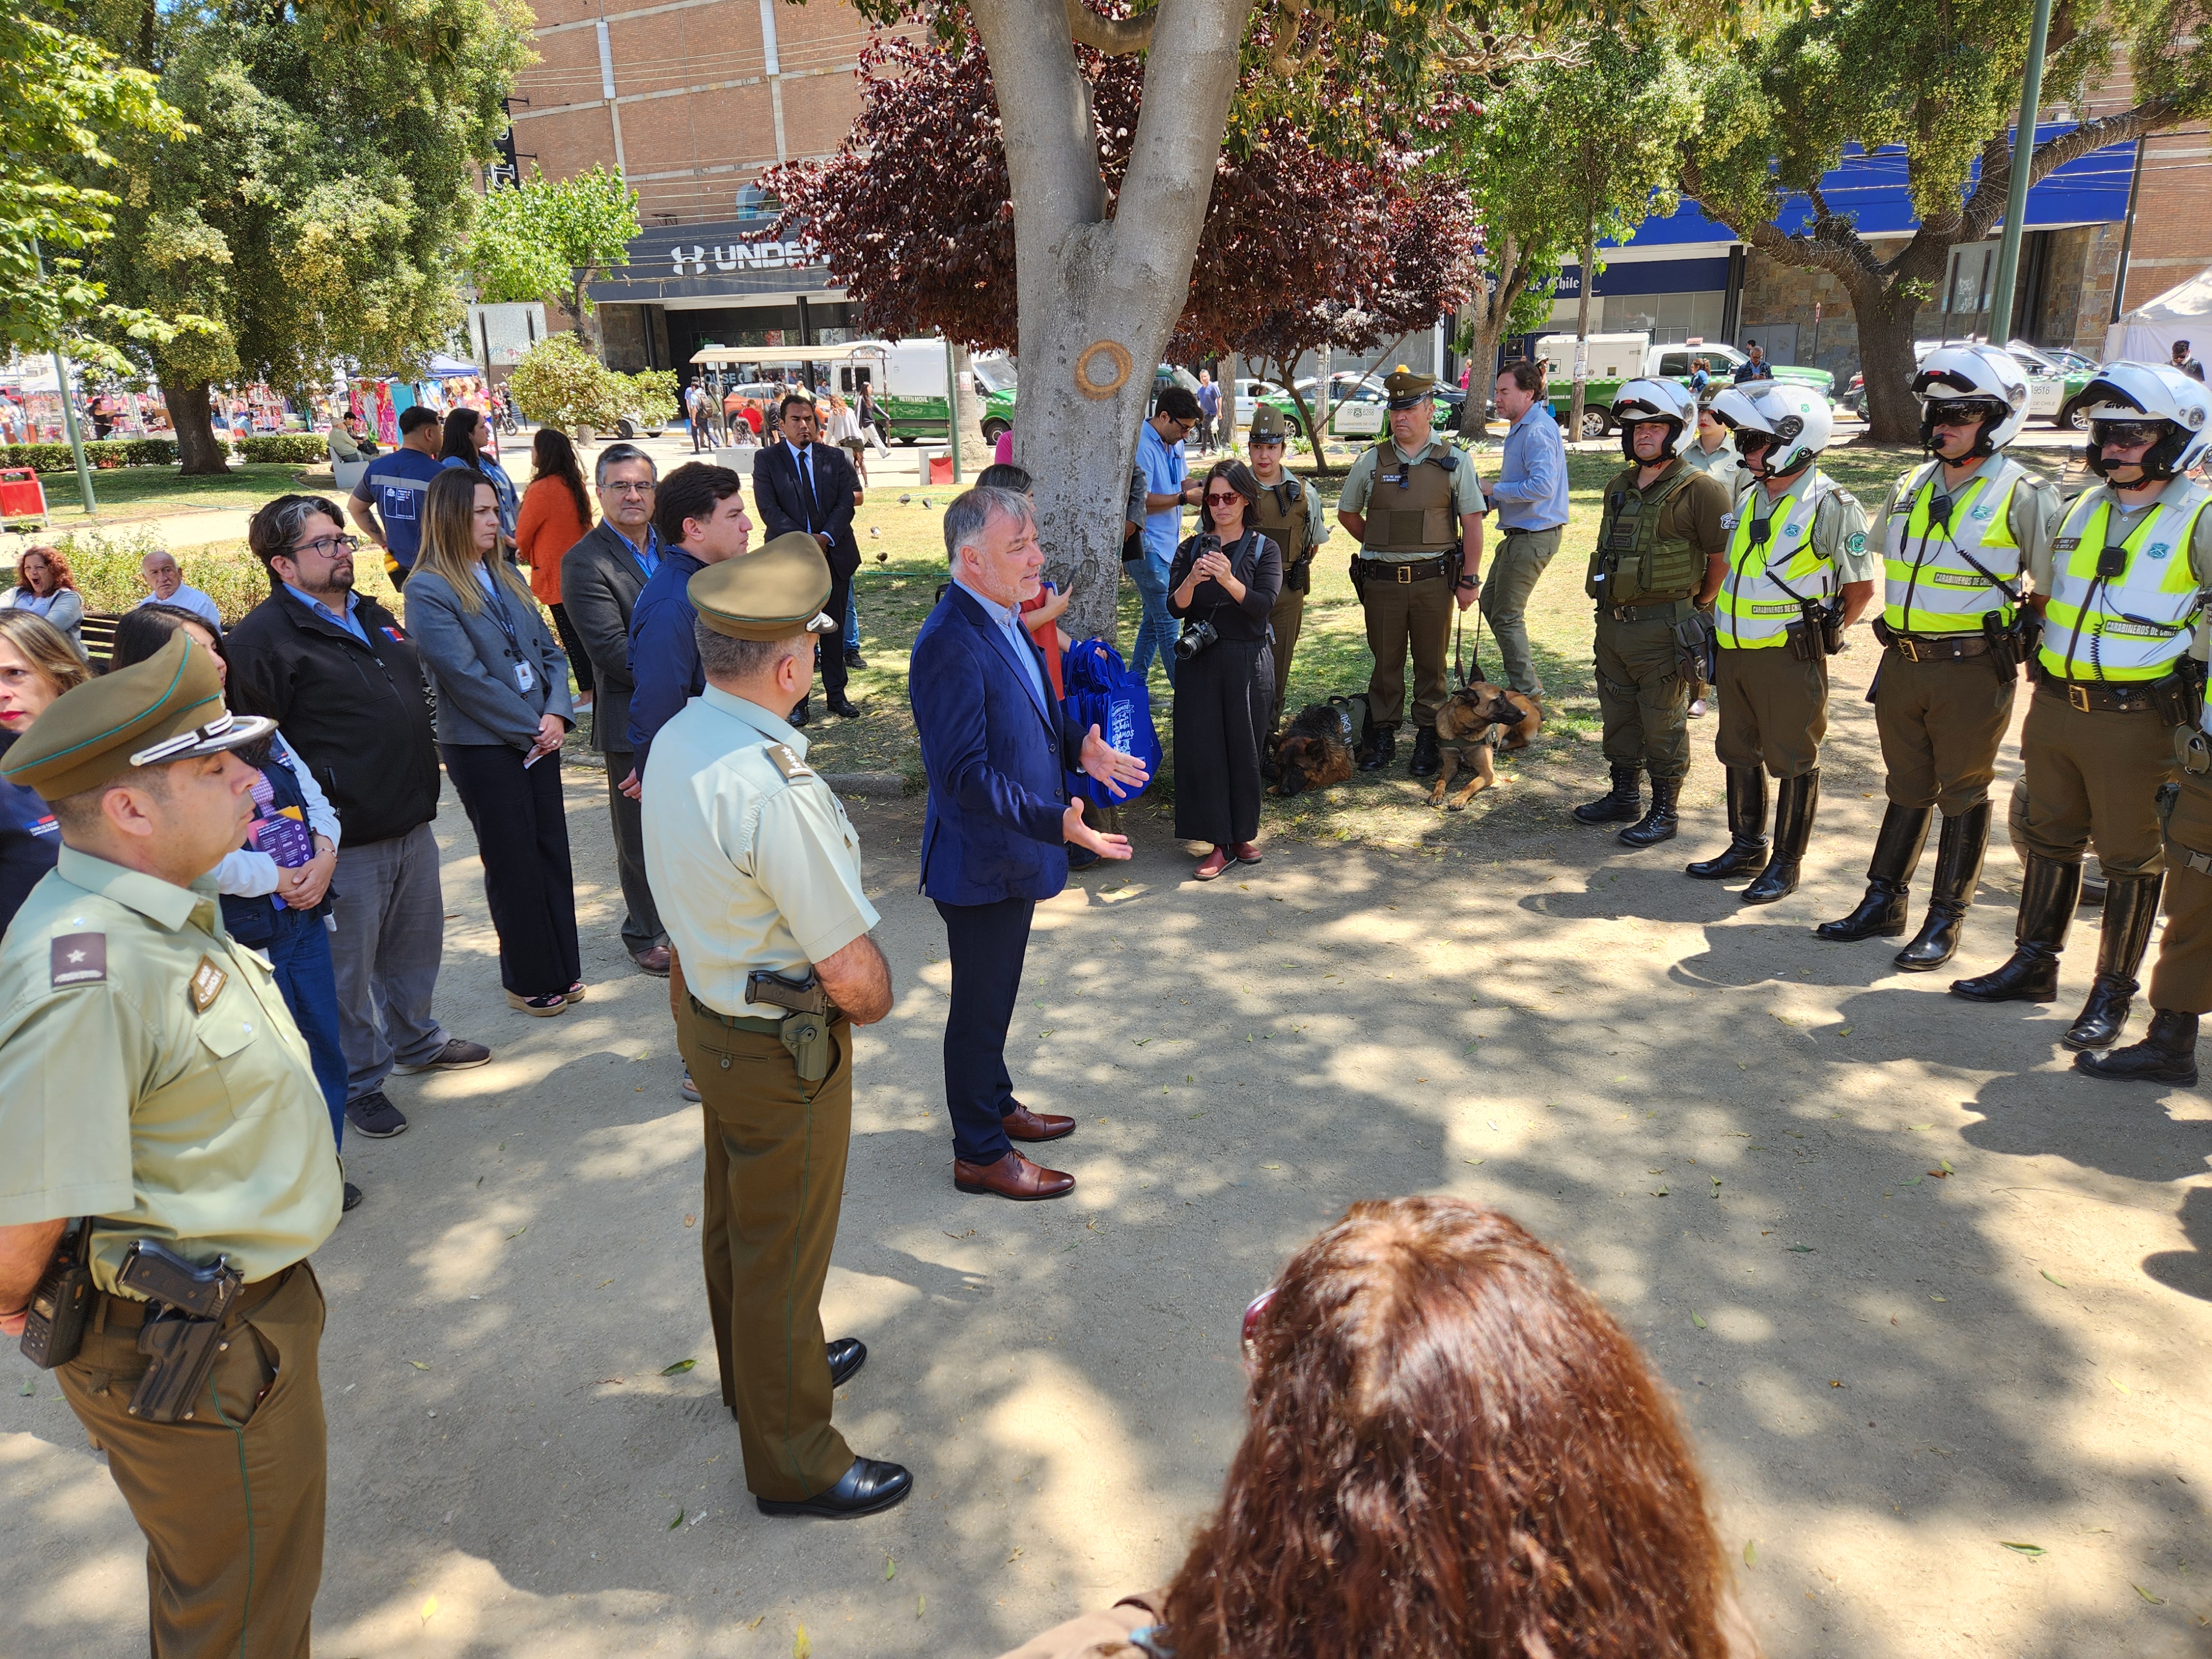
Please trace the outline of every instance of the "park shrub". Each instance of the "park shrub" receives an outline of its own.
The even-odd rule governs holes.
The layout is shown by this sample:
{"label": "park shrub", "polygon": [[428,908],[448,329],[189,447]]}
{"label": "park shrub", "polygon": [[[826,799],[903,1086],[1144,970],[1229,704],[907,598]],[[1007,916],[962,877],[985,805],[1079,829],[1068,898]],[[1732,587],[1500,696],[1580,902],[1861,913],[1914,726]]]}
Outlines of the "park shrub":
{"label": "park shrub", "polygon": [[[167,546],[160,530],[152,525],[125,526],[112,531],[74,530],[50,540],[64,555],[88,611],[119,612],[136,605],[148,595],[139,571],[145,555]],[[268,596],[270,588],[264,568],[241,542],[187,549],[174,553],[187,583],[205,592],[215,600],[226,627],[234,624]]]}
{"label": "park shrub", "polygon": [[323,461],[329,458],[326,439],[307,432],[250,435],[239,443],[243,459],[249,463],[280,462],[309,464]]}
{"label": "park shrub", "polygon": [[[88,465],[101,470],[132,465],[174,465],[178,458],[174,440],[140,438],[87,441],[84,446]],[[40,443],[0,446],[0,465],[12,468],[28,467],[41,473],[64,473],[74,471],[74,457],[67,443]]]}
{"label": "park shrub", "polygon": [[572,331],[549,336],[533,345],[517,365],[506,386],[519,411],[532,421],[571,432],[581,426],[611,434],[626,416],[655,430],[676,418],[679,379],[673,370],[649,370],[630,375],[607,368]]}

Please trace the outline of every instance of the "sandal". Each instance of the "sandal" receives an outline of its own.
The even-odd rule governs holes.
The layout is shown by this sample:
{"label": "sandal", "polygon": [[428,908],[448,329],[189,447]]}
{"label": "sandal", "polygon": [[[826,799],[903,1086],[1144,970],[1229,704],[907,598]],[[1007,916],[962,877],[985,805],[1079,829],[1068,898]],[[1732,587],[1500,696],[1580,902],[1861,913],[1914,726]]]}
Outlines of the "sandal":
{"label": "sandal", "polygon": [[533,1017],[551,1017],[564,1012],[569,1000],[564,994],[556,993],[527,999],[510,991],[506,994],[510,1006]]}
{"label": "sandal", "polygon": [[580,980],[573,983],[564,994],[565,1000],[570,1003],[579,1003],[585,1000],[586,995],[586,988],[584,982]]}

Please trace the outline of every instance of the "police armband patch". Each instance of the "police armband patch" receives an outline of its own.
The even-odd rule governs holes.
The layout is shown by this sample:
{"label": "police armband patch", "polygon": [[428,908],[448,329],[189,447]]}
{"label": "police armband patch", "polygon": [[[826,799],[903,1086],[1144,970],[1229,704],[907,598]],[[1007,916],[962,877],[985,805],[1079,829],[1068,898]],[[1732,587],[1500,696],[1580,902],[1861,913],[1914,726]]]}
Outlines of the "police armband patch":
{"label": "police armband patch", "polygon": [[817,775],[789,746],[781,743],[771,743],[766,745],[766,752],[782,776],[789,782]]}
{"label": "police armband patch", "polygon": [[105,981],[106,975],[106,943],[104,933],[82,933],[55,937],[50,945],[50,988],[58,988],[78,984]]}

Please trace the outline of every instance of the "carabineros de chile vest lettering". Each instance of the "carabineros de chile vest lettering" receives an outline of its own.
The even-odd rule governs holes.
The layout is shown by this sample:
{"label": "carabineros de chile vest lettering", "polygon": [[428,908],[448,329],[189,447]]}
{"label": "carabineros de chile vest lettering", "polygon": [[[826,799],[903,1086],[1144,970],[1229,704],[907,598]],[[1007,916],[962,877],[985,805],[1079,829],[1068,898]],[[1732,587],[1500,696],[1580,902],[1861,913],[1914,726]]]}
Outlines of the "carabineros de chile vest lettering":
{"label": "carabineros de chile vest lettering", "polygon": [[1461,459],[1456,450],[1433,442],[1413,462],[1402,461],[1394,443],[1385,441],[1375,449],[1376,463],[1367,504],[1363,551],[1370,556],[1414,558],[1432,556],[1457,550],[1462,542],[1452,484]]}
{"label": "carabineros de chile vest lettering", "polygon": [[1705,577],[1705,556],[1682,530],[1669,506],[1698,473],[1687,465],[1678,463],[1648,490],[1637,489],[1633,467],[1616,477],[1607,487],[1597,548],[1586,579],[1586,592],[1605,606],[1629,606],[1686,599],[1694,594]]}
{"label": "carabineros de chile vest lettering", "polygon": [[2045,672],[2065,679],[2142,683],[2162,678],[2171,672],[2190,643],[2190,626],[2203,601],[2191,550],[2197,518],[2212,501],[2212,492],[2186,479],[2176,479],[2118,547],[2119,574],[2100,575],[2099,564],[2106,556],[2112,498],[2104,488],[2087,491],[2069,508],[2053,548],[2054,578],[2039,659]]}
{"label": "carabineros de chile vest lettering", "polygon": [[[1939,526],[1932,505],[1942,495],[1939,463],[1931,462],[1911,477],[1892,504],[1885,523],[1886,626],[1897,632],[1923,635],[1979,632],[1984,614],[1997,611],[2002,626],[2012,626],[2015,608],[2008,593],[2017,592],[2022,552],[2008,525],[2014,491],[2027,475],[2017,463],[1999,456],[1952,498],[1948,526]],[[1974,561],[2009,588],[1999,586],[1974,568]]]}
{"label": "carabineros de chile vest lettering", "polygon": [[1801,619],[1800,599],[1827,599],[1839,586],[1835,564],[1814,548],[1813,531],[1820,501],[1835,486],[1816,471],[1809,472],[1778,501],[1770,502],[1763,487],[1757,487],[1740,499],[1728,551],[1729,569],[1717,599],[1717,639],[1725,648],[1772,648],[1786,644],[1786,628]]}

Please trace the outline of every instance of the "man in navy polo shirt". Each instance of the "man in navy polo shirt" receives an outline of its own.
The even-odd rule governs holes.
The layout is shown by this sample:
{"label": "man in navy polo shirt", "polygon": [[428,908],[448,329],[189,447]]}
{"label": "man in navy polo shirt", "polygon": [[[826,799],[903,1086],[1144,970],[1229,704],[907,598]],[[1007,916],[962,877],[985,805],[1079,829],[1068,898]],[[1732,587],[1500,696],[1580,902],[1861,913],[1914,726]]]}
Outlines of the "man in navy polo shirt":
{"label": "man in navy polo shirt", "polygon": [[398,420],[399,447],[373,460],[346,504],[355,523],[383,552],[386,571],[396,586],[403,586],[420,546],[422,507],[429,482],[443,469],[438,456],[442,439],[441,418],[431,409],[417,404],[401,412]]}

